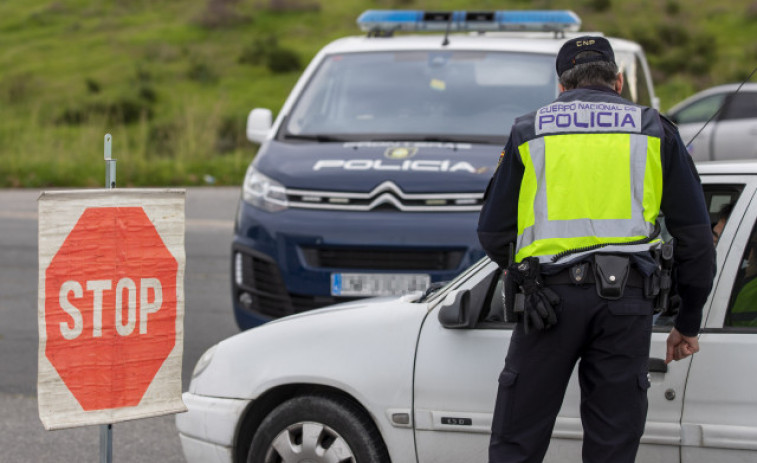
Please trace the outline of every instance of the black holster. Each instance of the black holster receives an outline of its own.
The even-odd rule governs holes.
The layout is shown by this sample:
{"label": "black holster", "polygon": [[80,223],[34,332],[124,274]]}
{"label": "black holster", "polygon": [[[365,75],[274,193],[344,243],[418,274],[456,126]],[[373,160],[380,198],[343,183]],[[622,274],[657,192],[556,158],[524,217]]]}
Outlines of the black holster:
{"label": "black holster", "polygon": [[677,306],[680,305],[680,299],[676,305],[671,304],[671,296],[673,285],[674,245],[674,241],[663,243],[657,254],[658,268],[659,290],[656,296],[654,307],[655,313],[662,313],[666,315],[672,315],[677,310]]}
{"label": "black holster", "polygon": [[518,285],[510,275],[510,271],[509,269],[503,273],[503,285],[505,314],[505,321],[509,323],[514,323],[518,321],[520,316],[524,310],[524,298],[522,293],[518,291]]}
{"label": "black holster", "polygon": [[505,281],[506,301],[506,317],[513,316],[512,320],[518,319],[519,314],[524,323],[525,332],[547,329],[556,324],[557,320],[555,309],[560,302],[559,296],[552,290],[544,285],[540,270],[539,258],[529,257],[518,263],[512,263],[507,270],[507,277]]}

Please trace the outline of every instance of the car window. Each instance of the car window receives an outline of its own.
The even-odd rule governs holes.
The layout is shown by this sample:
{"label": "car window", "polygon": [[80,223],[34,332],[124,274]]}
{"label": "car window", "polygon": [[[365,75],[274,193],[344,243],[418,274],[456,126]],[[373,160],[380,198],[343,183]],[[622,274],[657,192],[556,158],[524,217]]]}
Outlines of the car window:
{"label": "car window", "polygon": [[722,120],[732,120],[753,118],[757,118],[757,92],[739,92],[739,93],[731,96],[722,116]]}
{"label": "car window", "polygon": [[[744,184],[704,184],[703,187],[706,205],[710,216],[711,225],[713,233],[713,244],[716,245],[720,235],[730,219],[730,212],[744,188]],[[667,313],[656,313],[654,319],[654,327],[662,330],[669,330],[673,324],[675,319],[677,309],[676,302],[673,302]],[[663,240],[668,241],[672,237],[666,232],[664,221],[664,217],[660,217],[663,227]]]}
{"label": "car window", "polygon": [[534,110],[552,101],[556,97],[557,87],[553,56],[536,54],[474,51],[435,51],[422,51],[346,53],[326,57],[304,90],[286,123],[284,137],[288,134],[300,136],[329,135],[348,140],[353,138],[363,140],[368,133],[373,140],[401,139],[408,140],[452,140],[504,143],[510,126],[516,117]]}
{"label": "car window", "polygon": [[708,184],[703,186],[705,198],[712,227],[724,227],[730,215],[730,211],[740,195],[744,185],[732,185]]}
{"label": "car window", "polygon": [[619,54],[618,59],[624,79],[624,84],[621,94],[624,98],[645,106],[652,106],[652,104],[649,90],[650,86],[646,76],[640,56],[636,54]]}
{"label": "car window", "polygon": [[718,94],[709,96],[694,102],[672,114],[671,115],[672,119],[679,124],[705,122],[714,114],[718,111],[725,97],[725,93]]}
{"label": "car window", "polygon": [[483,313],[480,321],[483,323],[496,323],[503,324],[505,321],[504,294],[504,281],[501,269],[487,298],[486,309]]}
{"label": "car window", "polygon": [[742,257],[742,263],[735,279],[730,298],[724,326],[729,327],[734,327],[751,328],[757,330],[757,224],[753,229]]}

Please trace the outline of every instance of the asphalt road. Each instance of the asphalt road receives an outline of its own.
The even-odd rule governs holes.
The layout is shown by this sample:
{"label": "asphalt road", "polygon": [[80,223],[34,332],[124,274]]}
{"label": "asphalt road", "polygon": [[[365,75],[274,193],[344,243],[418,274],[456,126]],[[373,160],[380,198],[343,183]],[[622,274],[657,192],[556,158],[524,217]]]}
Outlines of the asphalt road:
{"label": "asphalt road", "polygon": [[[0,190],[0,462],[60,462],[99,461],[99,426],[93,426],[46,432],[38,418],[36,390],[38,338],[37,303],[38,258],[37,251],[37,190]],[[185,333],[182,379],[183,389],[187,389],[192,368],[203,351],[220,340],[238,332],[233,319],[229,291],[230,247],[234,214],[239,193],[239,188],[188,188],[187,193],[186,216]],[[184,462],[172,415],[113,424],[113,462]]]}

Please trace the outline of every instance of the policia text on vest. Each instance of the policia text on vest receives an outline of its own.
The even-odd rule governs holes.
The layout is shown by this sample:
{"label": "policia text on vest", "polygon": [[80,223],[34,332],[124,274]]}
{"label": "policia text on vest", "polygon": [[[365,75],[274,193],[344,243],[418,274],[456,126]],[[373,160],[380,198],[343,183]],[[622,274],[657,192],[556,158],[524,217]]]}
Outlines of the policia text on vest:
{"label": "policia text on vest", "polygon": [[615,131],[619,130],[633,132],[641,132],[641,112],[639,108],[632,106],[601,103],[596,103],[576,101],[569,104],[555,103],[542,108],[537,113],[536,134],[578,131],[589,128],[593,131]]}

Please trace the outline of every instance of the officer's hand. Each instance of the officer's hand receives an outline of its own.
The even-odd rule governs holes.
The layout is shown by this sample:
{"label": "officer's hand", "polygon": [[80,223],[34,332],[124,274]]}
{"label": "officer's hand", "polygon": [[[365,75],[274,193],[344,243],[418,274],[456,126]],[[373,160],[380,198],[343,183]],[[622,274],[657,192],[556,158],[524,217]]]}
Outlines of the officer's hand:
{"label": "officer's hand", "polygon": [[682,335],[677,329],[673,328],[667,339],[667,350],[665,363],[667,364],[674,360],[679,361],[699,351],[699,345],[697,336],[691,337]]}

